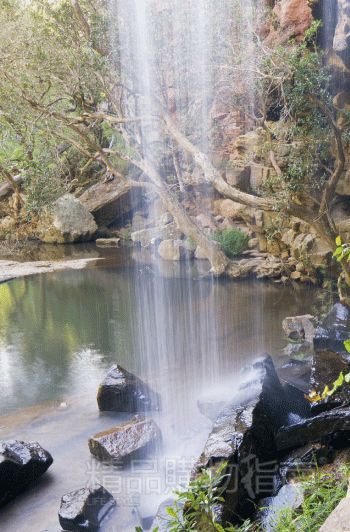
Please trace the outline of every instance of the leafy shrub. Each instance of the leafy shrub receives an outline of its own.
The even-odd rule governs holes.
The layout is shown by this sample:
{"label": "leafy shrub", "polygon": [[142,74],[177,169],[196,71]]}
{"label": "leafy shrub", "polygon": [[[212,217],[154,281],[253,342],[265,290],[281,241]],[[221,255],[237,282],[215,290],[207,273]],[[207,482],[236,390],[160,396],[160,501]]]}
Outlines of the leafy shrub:
{"label": "leafy shrub", "polygon": [[248,248],[248,244],[249,238],[245,233],[238,229],[232,228],[228,228],[230,229],[217,230],[213,233],[211,238],[219,243],[221,247],[224,252],[229,258],[233,258],[240,254]]}

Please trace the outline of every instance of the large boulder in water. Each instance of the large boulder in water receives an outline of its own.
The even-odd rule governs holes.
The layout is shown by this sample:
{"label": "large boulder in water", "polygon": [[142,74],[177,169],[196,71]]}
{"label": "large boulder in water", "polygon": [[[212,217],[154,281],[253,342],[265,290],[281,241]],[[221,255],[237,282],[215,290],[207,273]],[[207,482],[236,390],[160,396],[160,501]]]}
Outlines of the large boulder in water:
{"label": "large boulder in water", "polygon": [[105,489],[101,485],[97,485],[89,488],[84,488],[68,493],[62,497],[58,515],[60,524],[63,530],[68,531],[72,531],[97,532],[100,528],[102,521],[110,512],[115,507],[116,503],[112,495]]}
{"label": "large boulder in water", "polygon": [[97,226],[93,216],[86,207],[76,198],[71,194],[65,194],[54,203],[52,211],[46,211],[43,215],[38,225],[38,234],[40,239],[46,243],[62,244],[88,241],[92,240],[97,230]]}
{"label": "large boulder in water", "polygon": [[[293,406],[279,380],[270,356],[265,355],[254,364],[255,376],[249,386],[244,388],[243,400],[237,403],[237,398],[226,406],[219,416],[206,443],[203,451],[195,466],[194,476],[198,475],[204,469],[210,469],[215,472],[219,467],[226,463],[228,468],[222,473],[227,475],[222,495],[224,500],[218,507],[218,519],[223,526],[232,519],[233,514],[238,514],[244,517],[254,512],[254,505],[249,501],[271,495],[272,487],[268,486],[256,493],[255,489],[258,470],[261,465],[275,460],[276,456],[275,435],[281,426],[287,423]],[[273,471],[270,478],[273,482]]]}
{"label": "large boulder in water", "polygon": [[37,443],[27,443],[15,440],[8,441],[0,441],[0,506],[4,505],[27,487],[32,482],[36,480],[44,474],[53,462],[52,456]]}
{"label": "large boulder in water", "polygon": [[127,422],[103,432],[98,433],[89,440],[89,447],[91,454],[101,461],[116,463],[130,462],[131,460],[141,458],[154,451],[161,442],[161,431],[153,420],[147,420],[137,415],[133,420]]}
{"label": "large boulder in water", "polygon": [[119,365],[113,365],[110,369],[99,387],[97,397],[98,406],[101,411],[133,412],[159,410],[160,408],[160,398],[159,394],[155,392],[145,383],[140,379],[123,368]]}

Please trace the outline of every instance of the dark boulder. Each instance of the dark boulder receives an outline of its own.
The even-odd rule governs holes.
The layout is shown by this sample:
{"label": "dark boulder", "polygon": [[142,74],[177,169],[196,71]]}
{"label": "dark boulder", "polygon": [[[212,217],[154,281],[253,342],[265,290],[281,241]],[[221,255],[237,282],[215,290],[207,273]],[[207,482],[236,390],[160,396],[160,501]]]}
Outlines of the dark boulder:
{"label": "dark boulder", "polygon": [[288,399],[276,373],[271,357],[265,354],[253,366],[255,377],[248,388],[244,385],[244,398],[241,403],[237,405],[237,397],[232,403],[227,404],[214,425],[199,459],[195,466],[193,477],[197,476],[203,469],[211,469],[214,474],[222,464],[227,464],[226,470],[222,472],[223,477],[222,492],[223,501],[217,508],[217,518],[224,527],[227,522],[231,522],[235,513],[245,518],[254,512],[254,504],[250,502],[262,497],[272,495],[274,476],[277,470],[277,462],[272,464],[274,469],[270,474],[270,486],[257,488],[258,470],[265,464],[271,465],[276,456],[276,448],[274,442],[274,437],[279,428],[286,423],[289,413]]}
{"label": "dark boulder", "polygon": [[[344,341],[350,338],[350,309],[341,303],[337,303],[333,307],[320,326],[317,328],[314,340],[314,352],[310,382],[310,389],[316,390],[320,395],[326,386],[332,387],[333,382],[338,378],[341,372],[346,373],[350,371],[350,357],[344,346]],[[314,405],[313,409],[315,413],[346,404],[350,401],[350,391],[347,387],[343,387],[338,393],[324,401]]]}
{"label": "dark boulder", "polygon": [[68,493],[62,497],[60,508],[58,513],[60,526],[66,531],[73,531],[96,532],[100,529],[101,524],[103,520],[114,508],[116,503],[112,495],[105,489],[101,485],[97,484],[96,486],[89,488],[84,488]]}
{"label": "dark boulder", "polygon": [[337,436],[340,431],[344,444],[348,442],[350,434],[350,410],[345,408],[337,408],[330,411],[324,412],[316,416],[303,420],[296,424],[280,428],[276,435],[276,445],[278,451],[283,451],[289,449],[300,447],[311,442],[323,441],[326,437],[328,439],[333,436]]}
{"label": "dark boulder", "polygon": [[0,441],[0,506],[4,505],[27,487],[32,482],[36,480],[44,474],[53,462],[52,456],[37,443],[27,443],[15,440],[8,441]]}
{"label": "dark boulder", "polygon": [[314,340],[314,348],[317,349],[333,351],[347,356],[347,352],[344,346],[344,341],[350,339],[350,309],[346,306],[340,303],[336,303],[323,321],[317,328]]}
{"label": "dark boulder", "polygon": [[98,408],[102,411],[134,412],[143,411],[160,410],[160,396],[155,392],[145,383],[140,379],[127,371],[119,365],[114,365],[108,372],[105,378],[99,387],[97,396]]}
{"label": "dark boulder", "polygon": [[139,416],[132,420],[118,426],[97,434],[89,439],[89,447],[91,454],[102,461],[117,463],[124,463],[134,459],[141,458],[154,451],[161,442],[161,431],[153,420],[147,420]]}

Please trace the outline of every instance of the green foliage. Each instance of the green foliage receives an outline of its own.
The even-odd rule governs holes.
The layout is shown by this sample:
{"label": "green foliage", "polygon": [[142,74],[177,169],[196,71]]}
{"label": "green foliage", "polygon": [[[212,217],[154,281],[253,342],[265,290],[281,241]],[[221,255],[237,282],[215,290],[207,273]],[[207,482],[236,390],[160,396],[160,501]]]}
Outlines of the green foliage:
{"label": "green foliage", "polygon": [[248,247],[249,236],[240,230],[235,228],[228,228],[230,229],[217,230],[212,233],[211,238],[219,243],[222,249],[229,258],[234,258],[238,255],[245,251]]}
{"label": "green foliage", "polygon": [[186,532],[190,531],[215,532],[235,532],[236,529],[232,526],[224,528],[217,522],[216,515],[216,508],[219,503],[223,501],[221,486],[225,479],[225,474],[226,464],[223,464],[214,475],[210,470],[205,470],[194,480],[189,485],[186,491],[176,492],[177,498],[173,506],[167,508],[167,513],[169,518],[166,522],[166,527],[169,532]]}
{"label": "green foliage", "polygon": [[350,262],[350,246],[347,244],[342,242],[341,236],[337,236],[336,240],[335,241],[337,247],[332,256],[336,258],[338,262],[340,262],[346,259]]}
{"label": "green foliage", "polygon": [[300,509],[288,509],[282,512],[274,529],[277,532],[317,532],[320,527],[342,499],[345,497],[347,491],[349,471],[349,466],[342,466],[337,471],[330,473],[323,473],[318,470],[311,475],[309,479],[302,481],[302,485],[305,491],[304,501]]}

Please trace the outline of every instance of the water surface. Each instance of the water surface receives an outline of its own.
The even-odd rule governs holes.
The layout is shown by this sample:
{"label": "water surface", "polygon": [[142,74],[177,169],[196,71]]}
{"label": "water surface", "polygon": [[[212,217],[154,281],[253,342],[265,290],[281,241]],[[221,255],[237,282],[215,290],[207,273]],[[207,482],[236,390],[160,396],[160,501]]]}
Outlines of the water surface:
{"label": "water surface", "polygon": [[[228,399],[237,389],[241,369],[265,350],[278,358],[285,343],[280,321],[286,316],[315,311],[318,291],[303,287],[283,286],[253,281],[240,282],[216,281],[201,277],[199,270],[175,264],[164,264],[161,274],[151,263],[146,264],[115,251],[96,269],[64,272],[21,279],[0,285],[0,379],[1,437],[38,441],[53,454],[55,461],[49,473],[35,486],[0,512],[0,530],[21,532],[58,531],[57,511],[61,495],[98,479],[115,494],[119,507],[104,528],[109,531],[131,531],[138,522],[137,512],[148,515],[164,496],[169,496],[176,486],[186,481],[193,461],[200,452],[210,428],[210,422],[198,412],[197,400],[216,393]],[[89,456],[87,441],[92,434],[120,422],[124,415],[99,415],[96,403],[96,387],[112,363],[118,363],[147,381],[162,395],[163,411],[153,416],[164,434],[164,452],[136,469],[121,471],[107,470]]]}

